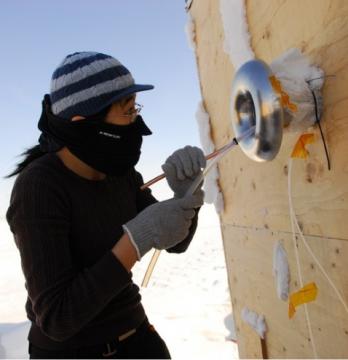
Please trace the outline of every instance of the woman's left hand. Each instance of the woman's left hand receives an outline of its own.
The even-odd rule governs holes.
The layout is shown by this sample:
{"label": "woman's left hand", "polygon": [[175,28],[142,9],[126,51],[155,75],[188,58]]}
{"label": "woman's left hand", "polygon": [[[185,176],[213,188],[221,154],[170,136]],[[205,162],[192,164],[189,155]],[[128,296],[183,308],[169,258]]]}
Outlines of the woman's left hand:
{"label": "woman's left hand", "polygon": [[183,148],[175,151],[172,155],[168,157],[166,161],[162,166],[164,172],[168,183],[171,189],[173,190],[175,197],[179,198],[183,197],[197,176],[199,176],[202,170],[206,165],[205,155],[201,149],[197,147],[187,146]]}

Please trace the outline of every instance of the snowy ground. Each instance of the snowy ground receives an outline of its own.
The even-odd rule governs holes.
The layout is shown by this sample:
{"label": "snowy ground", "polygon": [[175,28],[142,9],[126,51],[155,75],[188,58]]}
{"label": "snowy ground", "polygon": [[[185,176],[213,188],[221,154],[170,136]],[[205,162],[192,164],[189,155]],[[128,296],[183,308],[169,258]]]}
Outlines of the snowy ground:
{"label": "snowy ground", "polygon": [[[220,359],[227,359],[238,358],[237,346],[230,340],[234,335],[231,314],[226,268],[217,216],[212,205],[206,205],[201,209],[199,226],[195,238],[186,253],[178,255],[162,252],[148,287],[141,289],[144,305],[150,320],[166,342],[174,359],[210,359],[216,357]],[[21,270],[19,254],[15,246],[10,232],[5,221],[0,219],[0,358],[28,358],[26,337],[29,327],[24,308],[26,293],[24,286],[24,280]],[[133,270],[134,280],[140,286],[145,270],[152,254],[146,256]]]}

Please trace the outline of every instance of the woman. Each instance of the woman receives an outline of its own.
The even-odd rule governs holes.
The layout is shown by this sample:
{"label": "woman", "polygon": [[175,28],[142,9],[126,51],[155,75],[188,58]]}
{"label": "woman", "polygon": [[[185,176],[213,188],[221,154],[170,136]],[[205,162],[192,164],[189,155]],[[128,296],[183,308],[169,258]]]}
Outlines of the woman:
{"label": "woman", "polygon": [[31,326],[28,336],[30,358],[171,358],[166,344],[148,320],[142,305],[138,286],[132,282],[131,267],[153,248],[179,253],[186,250],[195,232],[199,207],[204,203],[202,189],[191,196],[185,196],[186,190],[205,165],[205,157],[200,149],[188,146],[173,153],[162,166],[174,195],[172,199],[160,202],[153,197],[150,190],[141,191],[142,177],[134,168],[139,159],[142,137],[152,134],[139,114],[140,108],[135,102],[137,92],[153,89],[152,85],[136,85],[131,74],[119,61],[108,55],[92,52],[79,52],[67,56],[53,73],[50,94],[44,96],[42,114],[38,125],[41,132],[38,145],[28,150],[25,159],[10,176],[19,174],[15,182],[6,216],[19,251],[28,294],[26,310]]}

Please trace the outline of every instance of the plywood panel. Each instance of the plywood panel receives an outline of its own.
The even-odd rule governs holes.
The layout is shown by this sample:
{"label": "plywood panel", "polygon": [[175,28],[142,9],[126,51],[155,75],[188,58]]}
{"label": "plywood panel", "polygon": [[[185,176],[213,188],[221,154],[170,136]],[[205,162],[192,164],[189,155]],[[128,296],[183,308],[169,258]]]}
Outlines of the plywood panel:
{"label": "plywood panel", "polygon": [[[348,302],[347,262],[348,248],[348,144],[348,8],[348,0],[248,0],[246,4],[247,16],[251,37],[251,44],[256,56],[269,62],[291,47],[299,48],[328,74],[336,76],[327,79],[323,88],[324,102],[323,125],[333,169],[329,172],[318,128],[313,129],[317,140],[314,144],[309,146],[310,155],[308,160],[294,160],[292,178],[294,207],[304,232],[318,257]],[[288,160],[299,134],[285,133],[280,152],[274,161],[267,163],[257,163],[249,159],[237,148],[219,163],[220,183],[225,201],[225,209],[221,219],[233,308],[238,331],[240,357],[265,357],[259,338],[240,318],[241,309],[245,306],[266,316],[269,329],[266,339],[267,356],[281,358],[312,358],[313,354],[303,309],[299,309],[294,320],[289,321],[287,317],[287,304],[277,299],[272,274],[272,257],[273,245],[276,240],[282,239],[289,254],[292,277],[291,291],[299,288],[292,243],[291,225],[289,219],[287,190]],[[230,110],[230,95],[234,69],[223,49],[224,36],[218,0],[198,0],[193,2],[190,11],[196,26],[197,62],[203,100],[212,122],[212,137],[218,148],[233,138]],[[300,246],[299,251],[306,281],[316,281],[319,288],[319,296],[316,302],[308,306],[319,357],[348,357],[348,316],[304,248]]]}
{"label": "plywood panel", "polygon": [[[313,358],[313,353],[303,307],[298,309],[293,319],[288,320],[288,303],[277,298],[275,281],[272,272],[273,247],[277,240],[281,240],[288,255],[291,275],[290,292],[297,291],[300,287],[292,238],[292,234],[272,231],[265,229],[248,229],[224,224],[224,237],[227,267],[230,275],[229,279],[241,357],[248,358],[255,358],[255,347],[247,347],[249,337],[254,341],[255,333],[251,335],[252,330],[241,319],[241,311],[245,306],[265,316],[268,329],[266,336],[267,351],[269,358]],[[314,281],[317,285],[319,290],[317,300],[307,306],[309,313],[318,354],[320,358],[346,358],[348,353],[348,315],[314,262],[300,242],[299,246],[304,284]],[[346,261],[348,254],[348,243],[335,239],[328,240],[318,237],[308,237],[308,241],[311,247],[316,248],[316,254],[329,274],[332,280],[346,298],[348,297],[348,277],[342,274],[346,269]]]}

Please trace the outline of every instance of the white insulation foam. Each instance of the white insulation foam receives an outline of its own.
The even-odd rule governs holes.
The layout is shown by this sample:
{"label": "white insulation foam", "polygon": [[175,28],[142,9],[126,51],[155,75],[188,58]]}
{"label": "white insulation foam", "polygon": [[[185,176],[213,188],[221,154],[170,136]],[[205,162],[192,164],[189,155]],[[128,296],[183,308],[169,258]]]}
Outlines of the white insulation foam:
{"label": "white insulation foam", "polygon": [[196,35],[195,28],[195,24],[192,17],[190,13],[187,13],[187,21],[185,27],[185,32],[186,34],[189,47],[194,51],[196,50],[196,46],[195,39]]}
{"label": "white insulation foam", "polygon": [[244,307],[241,313],[242,320],[252,327],[258,334],[262,339],[264,339],[265,334],[267,330],[265,319],[263,315],[260,315],[250,310],[246,307]]}
{"label": "white insulation foam", "polygon": [[273,259],[273,274],[275,278],[277,292],[278,298],[284,301],[288,300],[289,293],[290,273],[288,261],[287,254],[281,242],[279,241],[274,244]]}
{"label": "white insulation foam", "polygon": [[[204,199],[206,203],[214,203],[216,211],[220,214],[224,208],[224,203],[223,196],[219,188],[218,182],[219,176],[219,171],[217,165],[214,165],[212,169],[208,173],[205,177],[203,186],[205,193],[205,199]],[[196,118],[198,126],[199,132],[200,140],[204,153],[207,155],[215,151],[215,146],[212,140],[211,135],[210,119],[209,115],[206,111],[202,102],[200,102],[197,109],[196,114]]]}
{"label": "white insulation foam", "polygon": [[246,19],[245,7],[244,0],[220,0],[220,10],[224,32],[224,50],[229,56],[230,60],[236,71],[244,63],[254,58],[254,54],[250,44],[250,36]]}
{"label": "white insulation foam", "polygon": [[291,48],[276,59],[270,65],[271,69],[276,78],[281,82],[282,88],[289,96],[291,101],[297,105],[297,112],[290,112],[290,110],[285,110],[291,118],[287,131],[305,131],[309,127],[313,125],[316,120],[314,109],[315,109],[313,95],[311,89],[315,93],[318,103],[319,115],[322,111],[322,104],[320,92],[324,81],[324,72],[318,66],[311,64],[308,58],[302,54],[300,50],[296,48]]}

